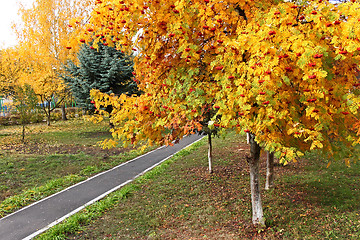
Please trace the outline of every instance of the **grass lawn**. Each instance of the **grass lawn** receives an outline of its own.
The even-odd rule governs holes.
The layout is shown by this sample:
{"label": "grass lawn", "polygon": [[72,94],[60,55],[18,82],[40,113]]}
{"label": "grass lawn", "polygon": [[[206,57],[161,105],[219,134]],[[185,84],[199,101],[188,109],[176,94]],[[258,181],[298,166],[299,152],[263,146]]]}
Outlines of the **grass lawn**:
{"label": "grass lawn", "polygon": [[30,125],[26,137],[26,143],[21,143],[20,138],[21,126],[0,126],[0,216],[3,216],[19,208],[65,188],[90,176],[101,171],[108,169],[134,157],[140,153],[136,152],[130,152],[130,148],[125,149],[120,147],[109,150],[105,150],[99,147],[96,143],[107,138],[112,138],[107,123],[95,124],[79,119],[75,119],[64,122],[62,121],[52,123],[49,127],[44,124],[38,124]]}
{"label": "grass lawn", "polygon": [[[66,235],[66,239],[227,239],[360,239],[360,162],[355,163],[349,168],[342,162],[334,163],[327,168],[327,160],[320,160],[313,154],[296,163],[291,163],[286,166],[277,165],[275,169],[277,177],[275,189],[262,193],[263,203],[266,219],[266,228],[256,228],[252,226],[248,169],[244,156],[249,150],[242,137],[230,133],[225,139],[215,139],[214,150],[214,174],[210,176],[207,172],[206,144],[186,155],[178,157],[175,161],[148,177],[132,184],[130,193],[123,197],[111,210],[104,210],[100,216],[74,233]],[[265,154],[263,154],[262,174],[265,174]]]}

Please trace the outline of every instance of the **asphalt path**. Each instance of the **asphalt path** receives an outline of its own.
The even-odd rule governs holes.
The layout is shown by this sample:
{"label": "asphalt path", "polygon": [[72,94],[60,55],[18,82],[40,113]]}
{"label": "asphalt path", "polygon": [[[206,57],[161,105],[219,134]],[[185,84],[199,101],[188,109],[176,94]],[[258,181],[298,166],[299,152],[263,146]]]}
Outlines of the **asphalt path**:
{"label": "asphalt path", "polygon": [[179,151],[201,139],[204,136],[192,135],[182,139],[179,143],[172,146],[162,147],[131,160],[105,172],[99,174],[53,195],[24,208],[1,219],[0,220],[0,240],[10,240],[31,239],[84,208],[89,205],[103,198],[110,193],[115,191],[153,168],[172,156]]}

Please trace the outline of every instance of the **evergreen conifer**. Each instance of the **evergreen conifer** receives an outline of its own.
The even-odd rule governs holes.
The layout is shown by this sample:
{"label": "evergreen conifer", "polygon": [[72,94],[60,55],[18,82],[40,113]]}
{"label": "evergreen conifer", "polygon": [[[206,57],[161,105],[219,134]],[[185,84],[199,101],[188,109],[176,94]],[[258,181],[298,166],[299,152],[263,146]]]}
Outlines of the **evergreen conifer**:
{"label": "evergreen conifer", "polygon": [[97,89],[104,93],[108,94],[112,93],[119,95],[123,93],[131,95],[132,94],[138,94],[137,84],[131,79],[133,79],[133,65],[132,56],[127,55],[111,47],[99,43],[98,49],[91,48],[92,44],[83,44],[77,55],[78,61],[78,65],[72,61],[70,61],[64,66],[65,72],[62,77],[69,86],[78,106],[88,111],[93,112],[95,109],[90,98],[90,89]]}

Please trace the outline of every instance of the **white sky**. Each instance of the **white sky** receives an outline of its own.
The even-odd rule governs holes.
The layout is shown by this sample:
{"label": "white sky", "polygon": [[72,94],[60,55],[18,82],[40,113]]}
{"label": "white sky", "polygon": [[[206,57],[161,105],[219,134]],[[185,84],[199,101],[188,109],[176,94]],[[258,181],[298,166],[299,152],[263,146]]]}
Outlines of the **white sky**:
{"label": "white sky", "polygon": [[19,3],[22,3],[26,8],[30,8],[35,0],[0,0],[0,49],[16,45],[16,37],[11,27],[13,23],[20,20],[20,18],[18,15]]}

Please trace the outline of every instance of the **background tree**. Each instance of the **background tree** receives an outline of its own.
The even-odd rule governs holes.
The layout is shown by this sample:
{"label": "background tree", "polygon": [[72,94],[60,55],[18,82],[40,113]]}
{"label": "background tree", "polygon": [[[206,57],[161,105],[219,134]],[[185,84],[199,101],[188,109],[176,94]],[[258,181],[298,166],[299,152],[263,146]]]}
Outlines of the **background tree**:
{"label": "background tree", "polygon": [[69,87],[78,105],[84,109],[93,112],[95,109],[90,98],[90,89],[97,89],[104,93],[109,94],[113,93],[118,95],[123,93],[128,94],[134,94],[138,92],[136,83],[133,80],[133,65],[132,56],[126,55],[112,47],[106,46],[102,44],[98,44],[98,49],[95,49],[87,44],[83,44],[77,56],[77,64],[73,61],[69,61],[65,67],[64,66],[65,71],[62,77]]}
{"label": "background tree", "polygon": [[52,102],[52,106],[48,105],[42,109],[47,117],[47,123],[50,124],[50,116],[53,109],[60,106],[67,93],[65,84],[59,76],[63,70],[62,65],[69,59],[75,59],[75,53],[79,47],[71,42],[71,36],[74,34],[73,25],[82,23],[77,20],[79,18],[86,18],[93,5],[91,0],[36,0],[30,9],[20,8],[19,13],[23,21],[14,27],[17,33],[19,40],[19,56],[28,63],[31,71],[22,79],[23,83],[30,84],[45,105]]}
{"label": "background tree", "polygon": [[34,90],[30,87],[32,86],[25,84],[27,85],[21,86],[15,86],[14,89],[12,96],[14,107],[15,105],[16,112],[19,116],[20,123],[22,126],[22,142],[25,142],[25,137],[26,125],[30,123],[33,115],[36,114],[36,110],[38,107],[38,99],[36,95]]}
{"label": "background tree", "polygon": [[10,48],[6,49],[4,49],[0,50],[0,95],[5,96],[6,96],[13,92],[17,82],[21,75],[24,70],[24,65],[17,53],[16,49]]}
{"label": "background tree", "polygon": [[217,110],[212,107],[212,104],[207,104],[203,110],[203,114],[202,115],[203,119],[200,123],[202,126],[200,133],[201,134],[203,133],[207,135],[208,141],[208,168],[209,174],[213,173],[212,165],[213,159],[213,154],[212,156],[213,148],[213,144],[212,137],[218,136],[218,125],[213,120],[213,116],[215,116],[217,111]]}
{"label": "background tree", "polygon": [[[150,143],[167,143],[201,128],[202,110],[206,103],[213,102],[217,113],[213,118],[219,129],[235,129],[239,132],[249,132],[251,153],[247,158],[250,169],[253,215],[253,224],[264,224],[259,183],[259,157],[261,148],[274,153],[285,164],[309,150],[323,149],[326,154],[339,159],[354,155],[355,148],[350,147],[358,139],[352,125],[358,121],[359,95],[359,83],[356,77],[359,62],[360,6],[356,1],[335,5],[326,1],[306,1],[302,4],[277,1],[224,1],[210,0],[151,2],[139,0],[127,1],[110,1],[99,1],[89,25],[94,31],[95,44],[100,41],[115,45],[125,51],[134,50],[141,52],[135,60],[136,77],[144,94],[137,98],[102,94],[98,91],[93,92],[96,106],[107,104],[114,106],[113,120],[116,124],[113,135],[126,142],[135,142],[145,139]],[[80,41],[89,41],[94,36],[82,35]],[[108,141],[106,145],[112,145],[116,142]],[[350,149],[347,153],[342,149]]]}

